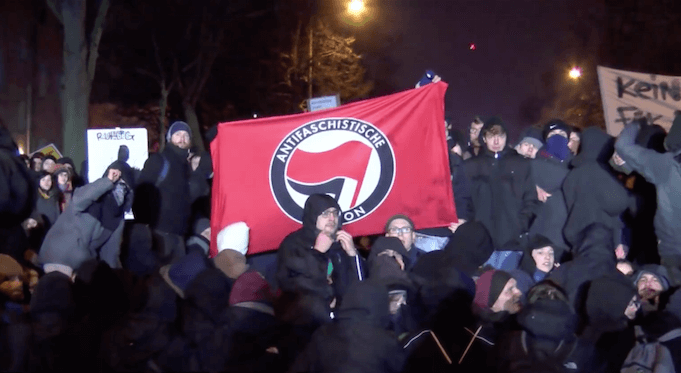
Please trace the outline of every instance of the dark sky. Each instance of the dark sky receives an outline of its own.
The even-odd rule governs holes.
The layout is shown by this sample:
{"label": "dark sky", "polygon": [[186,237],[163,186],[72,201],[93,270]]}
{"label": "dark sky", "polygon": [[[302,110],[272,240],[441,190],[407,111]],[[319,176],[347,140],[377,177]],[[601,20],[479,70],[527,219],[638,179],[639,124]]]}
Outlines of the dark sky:
{"label": "dark sky", "polygon": [[[455,127],[465,130],[474,115],[501,115],[509,126],[514,140],[520,129],[531,124],[520,112],[521,103],[532,98],[545,96],[546,91],[542,89],[542,74],[553,70],[571,19],[570,6],[575,6],[575,2],[564,0],[539,1],[533,0],[498,1],[492,0],[368,0],[376,17],[362,27],[381,27],[382,33],[401,37],[386,57],[395,61],[396,69],[391,72],[394,88],[401,90],[413,87],[427,68],[431,68],[449,84],[446,100],[446,110],[452,117]],[[469,51],[468,43],[475,43],[477,50]]]}

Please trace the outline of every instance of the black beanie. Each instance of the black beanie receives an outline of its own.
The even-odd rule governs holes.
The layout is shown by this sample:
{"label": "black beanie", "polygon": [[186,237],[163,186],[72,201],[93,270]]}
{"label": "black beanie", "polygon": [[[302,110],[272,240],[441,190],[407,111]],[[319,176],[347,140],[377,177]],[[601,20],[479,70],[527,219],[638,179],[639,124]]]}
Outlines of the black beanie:
{"label": "black beanie", "polygon": [[671,152],[675,152],[681,149],[681,116],[677,112],[673,122],[673,123],[664,141],[664,146],[667,151]]}
{"label": "black beanie", "polygon": [[507,272],[500,270],[498,270],[493,274],[490,286],[488,302],[488,306],[492,307],[500,295],[508,281],[513,277]]}
{"label": "black beanie", "polygon": [[542,134],[545,142],[549,133],[554,130],[562,130],[566,133],[568,140],[573,129],[567,124],[563,121],[559,119],[553,119],[546,123],[543,129]]}

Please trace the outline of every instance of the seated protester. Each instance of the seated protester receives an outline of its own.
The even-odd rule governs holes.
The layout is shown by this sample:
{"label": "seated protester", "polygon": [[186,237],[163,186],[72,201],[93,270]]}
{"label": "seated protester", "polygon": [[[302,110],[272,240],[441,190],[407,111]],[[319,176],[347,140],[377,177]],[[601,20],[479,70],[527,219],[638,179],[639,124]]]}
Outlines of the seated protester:
{"label": "seated protester", "polygon": [[540,282],[546,278],[550,272],[554,269],[562,256],[562,250],[554,248],[553,243],[546,237],[539,235],[530,236],[529,241],[520,263],[520,273],[516,272],[512,273],[513,277],[517,280],[519,289],[525,294],[535,284]]}
{"label": "seated protester", "polygon": [[56,269],[70,276],[88,259],[95,258],[105,261],[112,268],[121,268],[120,249],[124,224],[124,213],[131,207],[133,196],[133,182],[129,165],[116,160],[107,169],[103,178],[75,190],[73,199],[66,211],[60,215],[55,224],[48,232],[39,253],[39,258],[46,273]]}
{"label": "seated protester", "polygon": [[390,319],[388,293],[385,287],[369,280],[351,285],[333,323],[322,326],[314,333],[310,342],[305,349],[298,357],[289,372],[374,372],[379,373],[402,372],[404,363],[404,351],[393,334],[387,330]]}
{"label": "seated protester", "polygon": [[408,279],[405,271],[409,263],[409,254],[399,239],[395,237],[379,237],[372,246],[367,261],[367,278],[376,280],[388,277],[400,277]]}
{"label": "seated protester", "polygon": [[236,280],[244,273],[249,270],[249,266],[246,262],[246,254],[248,250],[250,228],[243,222],[237,222],[231,224],[224,228],[220,232],[217,237],[217,245],[218,253],[213,259],[214,265],[224,273],[230,279]]}
{"label": "seated protester", "polygon": [[[630,372],[651,371],[641,367],[642,359],[650,361],[656,365],[649,367],[661,372],[677,372],[681,371],[681,320],[672,312],[665,309],[651,312],[637,319],[637,324],[635,328],[636,337],[639,338],[641,345],[631,350],[627,358],[622,366],[622,372]],[[654,360],[646,358],[637,354],[636,348],[642,348],[647,351],[649,345],[644,343],[647,342],[656,348],[656,355]],[[655,346],[654,342],[659,342],[660,346]],[[664,356],[667,355],[669,359]]]}
{"label": "seated protester", "polygon": [[59,194],[57,189],[53,187],[53,180],[52,175],[45,171],[40,171],[38,178],[38,192],[34,214],[38,216],[43,216],[43,219],[46,223],[48,228],[54,225],[54,224],[61,213],[59,202]]}
{"label": "seated protester", "polygon": [[339,206],[335,199],[327,195],[313,194],[306,201],[302,216],[303,227],[287,236],[282,242],[277,253],[276,282],[283,293],[275,306],[275,312],[284,325],[283,348],[280,352],[285,366],[289,366],[308,342],[314,330],[323,324],[331,322],[331,310],[343,304],[343,298],[352,283],[360,281],[364,278],[363,267],[350,234],[342,230],[342,217]]}
{"label": "seated protester", "polygon": [[618,271],[592,280],[586,287],[585,299],[581,300],[577,312],[580,317],[580,326],[578,330],[578,344],[569,359],[572,366],[576,366],[577,371],[584,372],[610,372],[617,371],[621,368],[627,353],[634,346],[634,339],[632,331],[628,330],[629,322],[635,318],[640,305],[636,290],[629,279]]}
{"label": "seated protester", "polygon": [[60,210],[61,212],[65,211],[72,199],[73,190],[72,175],[73,177],[72,171],[68,168],[61,165],[57,165],[53,173],[53,176],[56,182],[56,186],[60,193]]}
{"label": "seated protester", "polygon": [[528,127],[523,133],[520,138],[518,145],[516,145],[515,150],[521,155],[526,158],[533,159],[535,158],[540,148],[544,147],[544,138],[541,131],[537,128],[533,127]]}
{"label": "seated protester", "polygon": [[502,338],[494,347],[498,352],[494,355],[499,357],[497,368],[499,372],[513,372],[522,367],[531,367],[534,363],[538,363],[563,370],[576,342],[577,317],[574,310],[570,305],[566,294],[556,285],[549,281],[543,281],[532,287],[527,295],[528,302],[518,315],[518,320],[521,330],[510,333]]}
{"label": "seated protester", "polygon": [[419,257],[426,253],[414,245],[416,237],[414,222],[408,216],[401,214],[397,214],[389,218],[385,226],[385,237],[396,237],[401,241],[407,253],[405,260],[405,269],[408,273],[416,263]]}
{"label": "seated protester", "polygon": [[643,313],[648,313],[660,310],[660,295],[668,290],[670,286],[666,268],[663,266],[652,264],[642,266],[637,274],[633,282],[637,289],[641,302],[641,308]]}
{"label": "seated protester", "polygon": [[478,272],[483,265],[490,257],[494,251],[494,248],[491,236],[483,224],[479,222],[472,221],[464,224],[457,228],[451,237],[448,243],[443,250],[442,256],[437,258],[438,261],[453,266],[464,273],[468,277],[473,278],[477,276]]}
{"label": "seated protester", "polygon": [[567,249],[568,247],[563,236],[563,229],[569,216],[562,188],[563,183],[568,174],[568,164],[573,157],[567,145],[571,127],[558,119],[553,119],[546,124],[543,131],[546,143],[539,151],[536,158],[532,163],[532,170],[537,187],[538,199],[542,202],[538,207],[536,217],[530,229],[530,234],[540,234],[550,239],[556,246]]}
{"label": "seated protester", "polygon": [[634,275],[635,272],[634,267],[632,263],[625,259],[618,259],[617,262],[616,267],[620,272],[626,276],[630,277]]}
{"label": "seated protester", "polygon": [[507,332],[518,329],[514,315],[521,311],[522,307],[520,301],[522,294],[516,286],[516,281],[509,273],[498,270],[488,270],[481,275],[476,282],[476,290],[473,305],[473,312],[477,319],[476,323],[465,328],[460,342],[454,346],[458,350],[453,353],[453,360],[459,361],[462,371],[480,371],[485,372],[494,371],[497,360],[494,355],[494,347],[498,337]]}

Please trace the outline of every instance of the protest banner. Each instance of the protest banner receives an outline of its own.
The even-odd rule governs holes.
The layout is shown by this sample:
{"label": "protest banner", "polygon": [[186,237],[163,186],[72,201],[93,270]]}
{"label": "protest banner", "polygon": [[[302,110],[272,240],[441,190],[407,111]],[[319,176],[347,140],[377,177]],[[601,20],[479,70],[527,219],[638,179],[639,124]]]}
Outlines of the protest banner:
{"label": "protest banner", "polygon": [[673,121],[675,110],[681,110],[681,90],[680,77],[668,76],[619,70],[598,66],[598,73],[607,131],[611,136],[618,136],[625,125],[636,119],[645,118],[649,124],[661,125],[668,132]]}
{"label": "protest banner", "polygon": [[58,149],[55,144],[51,143],[37,150],[30,154],[32,155],[40,152],[44,156],[52,155],[56,160],[63,157],[59,150]]}
{"label": "protest banner", "polygon": [[416,89],[316,112],[219,124],[217,137],[211,144],[214,172],[211,226],[211,257],[217,253],[216,237],[222,228],[234,222],[245,221],[251,229],[249,250],[251,254],[276,249],[285,236],[301,227],[303,208],[308,196],[315,193],[329,194],[336,199],[342,210],[343,229],[355,236],[382,233],[387,219],[397,213],[407,214],[413,219],[417,228],[448,226],[457,220],[453,197],[444,124],[444,96],[447,85],[441,82]]}
{"label": "protest banner", "polygon": [[[108,166],[118,159],[119,150],[123,147],[127,147],[128,158],[126,162],[131,168],[142,169],[148,157],[148,138],[147,129],[143,128],[116,128],[114,129],[87,129],[87,136],[88,162],[88,180],[92,182],[102,177]],[[126,212],[126,219],[132,219],[132,212]]]}

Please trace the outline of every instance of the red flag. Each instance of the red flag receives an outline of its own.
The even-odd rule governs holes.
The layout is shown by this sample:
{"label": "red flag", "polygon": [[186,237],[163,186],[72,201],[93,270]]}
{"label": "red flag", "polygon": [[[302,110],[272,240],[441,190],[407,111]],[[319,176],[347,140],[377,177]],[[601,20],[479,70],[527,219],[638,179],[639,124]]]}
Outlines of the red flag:
{"label": "red flag", "polygon": [[447,85],[441,82],[391,95],[345,105],[337,108],[302,114],[224,123],[219,124],[217,137],[211,144],[214,172],[211,225],[211,256],[217,255],[216,238],[220,230],[233,222],[245,221],[251,229],[249,254],[275,250],[286,235],[299,228],[305,201],[311,193],[325,193],[335,197],[342,210],[345,230],[355,236],[381,233],[388,218],[399,212],[411,217],[417,228],[445,226],[457,221],[452,192],[444,124],[444,96]]}

